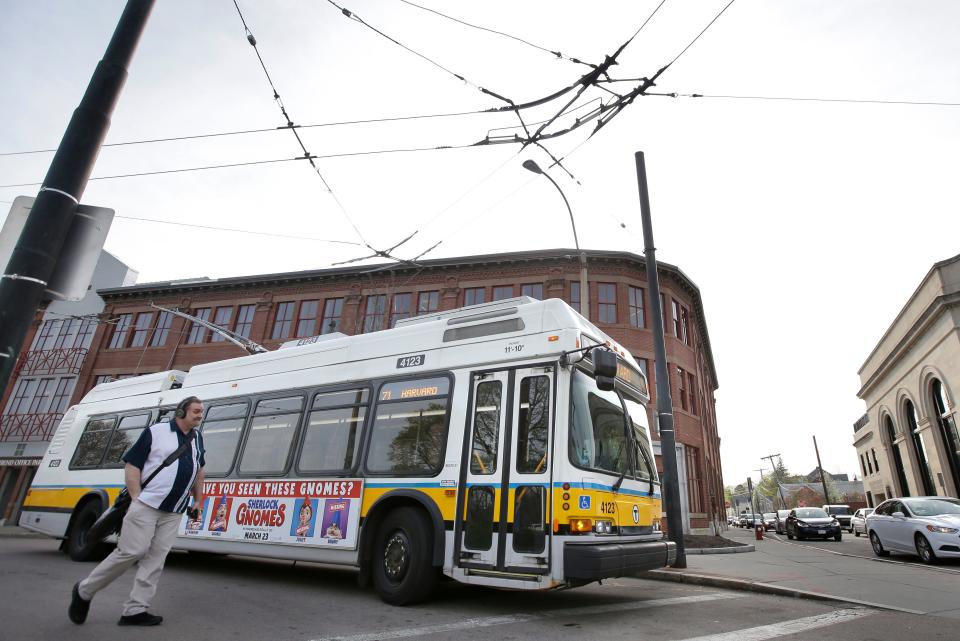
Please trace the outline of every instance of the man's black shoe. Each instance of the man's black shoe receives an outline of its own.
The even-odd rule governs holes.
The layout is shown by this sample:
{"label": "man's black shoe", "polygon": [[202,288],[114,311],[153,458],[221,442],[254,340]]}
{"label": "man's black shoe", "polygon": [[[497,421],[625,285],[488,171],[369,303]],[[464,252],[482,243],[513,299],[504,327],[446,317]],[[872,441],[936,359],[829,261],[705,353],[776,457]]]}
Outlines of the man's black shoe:
{"label": "man's black shoe", "polygon": [[144,611],[136,614],[121,616],[118,625],[125,626],[133,625],[138,626],[151,626],[158,625],[162,622],[163,618],[162,616],[150,614],[149,612]]}
{"label": "man's black shoe", "polygon": [[73,588],[71,602],[68,609],[68,615],[71,621],[76,624],[83,624],[87,617],[91,601],[82,599],[79,593],[79,581]]}

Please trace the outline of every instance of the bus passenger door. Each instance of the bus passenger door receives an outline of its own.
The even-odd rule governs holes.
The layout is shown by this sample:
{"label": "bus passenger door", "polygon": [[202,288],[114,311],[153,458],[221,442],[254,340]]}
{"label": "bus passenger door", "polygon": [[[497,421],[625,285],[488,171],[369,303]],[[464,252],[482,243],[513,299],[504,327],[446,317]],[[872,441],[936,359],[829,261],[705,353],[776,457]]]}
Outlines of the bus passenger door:
{"label": "bus passenger door", "polygon": [[458,512],[460,537],[458,541],[457,564],[462,567],[506,573],[533,575],[545,574],[549,572],[550,476],[550,453],[555,369],[541,367],[474,374],[470,428],[465,449],[465,480],[461,488],[462,507]]}
{"label": "bus passenger door", "polygon": [[458,516],[461,534],[458,543],[457,565],[492,571],[497,568],[498,551],[500,547],[500,533],[501,492],[504,475],[503,463],[510,376],[508,371],[474,374],[472,381],[472,402],[470,426],[466,438],[465,482],[461,484],[462,501]]}
{"label": "bus passenger door", "polygon": [[508,504],[501,507],[501,521],[510,524],[504,541],[500,564],[505,571],[538,574],[549,572],[549,543],[552,500],[550,490],[551,485],[552,449],[551,443],[554,407],[554,393],[555,367],[517,369],[513,374],[510,414],[509,456],[510,460],[509,470],[504,470],[504,476],[508,476],[503,485]]}

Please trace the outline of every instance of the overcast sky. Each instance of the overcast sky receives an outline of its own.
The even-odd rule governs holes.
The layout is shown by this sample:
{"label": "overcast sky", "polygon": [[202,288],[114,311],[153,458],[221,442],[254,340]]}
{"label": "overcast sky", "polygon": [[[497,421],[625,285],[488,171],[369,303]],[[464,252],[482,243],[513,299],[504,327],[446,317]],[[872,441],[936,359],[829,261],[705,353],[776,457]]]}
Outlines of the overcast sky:
{"label": "overcast sky", "polygon": [[[582,247],[643,253],[633,152],[645,151],[658,259],[679,266],[701,289],[720,385],[716,395],[725,483],[735,485],[767,464],[763,456],[779,452],[790,471],[806,473],[816,465],[811,436],[816,435],[826,470],[859,475],[851,424],[866,411],[858,397],[858,369],[933,263],[958,253],[957,177],[960,142],[960,6],[955,0],[736,1],[661,77],[652,92],[705,95],[701,98],[642,96],[590,139],[593,122],[544,144],[580,182],[555,167],[551,171],[571,202]],[[396,254],[408,259],[436,245],[427,258],[574,246],[566,209],[552,185],[520,167],[526,158],[548,167],[546,151],[511,144],[337,157],[316,161],[332,195],[305,161],[92,181],[81,200],[117,210],[106,249],[140,272],[140,282],[202,276],[217,277],[321,268],[393,245],[417,232]],[[299,125],[485,110],[505,105],[478,86],[518,103],[539,99],[573,83],[590,68],[509,38],[465,26],[399,0],[345,0],[339,4],[424,57],[403,49],[322,0],[237,0],[290,117]],[[277,127],[285,124],[232,0],[161,0],[150,17],[106,141],[111,143]],[[125,5],[121,0],[4,0],[0,25],[0,153],[55,148]],[[660,4],[658,0],[600,3],[545,1],[423,2],[419,5],[596,64],[629,39]],[[306,148],[315,155],[466,145],[517,131],[516,115],[497,113],[300,129]],[[103,148],[94,177],[293,158],[303,153],[289,130]],[[621,54],[610,75],[620,80],[648,77],[675,58],[727,4],[728,0],[668,0]],[[53,154],[0,155],[0,185],[41,182]],[[578,99],[576,115],[587,113],[612,94],[593,87]],[[289,235],[296,239],[192,228],[130,219],[135,218]],[[526,123],[549,119],[564,103],[557,101],[524,112]],[[36,195],[34,187],[0,187],[0,207],[5,213],[15,195]],[[880,104],[835,99],[955,104]],[[638,82],[606,85],[624,93]],[[831,101],[757,99],[744,97],[827,99]],[[565,115],[554,128],[568,128],[573,118]]]}

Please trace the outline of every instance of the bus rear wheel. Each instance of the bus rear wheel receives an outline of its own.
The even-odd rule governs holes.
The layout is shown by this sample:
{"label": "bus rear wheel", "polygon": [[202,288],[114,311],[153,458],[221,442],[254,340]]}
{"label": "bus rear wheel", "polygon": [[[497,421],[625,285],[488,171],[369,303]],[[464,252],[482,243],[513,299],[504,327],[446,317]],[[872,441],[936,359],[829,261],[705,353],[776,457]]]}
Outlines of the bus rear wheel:
{"label": "bus rear wheel", "polygon": [[431,565],[433,538],[428,516],[422,511],[408,506],[389,512],[378,528],[372,558],[372,576],[375,589],[383,601],[392,605],[409,605],[423,600],[430,595],[437,582],[438,569]]}
{"label": "bus rear wheel", "polygon": [[78,512],[70,529],[67,539],[66,550],[72,560],[80,562],[101,560],[108,554],[109,546],[88,536],[89,531],[100,515],[101,511],[98,502],[93,500],[83,505]]}

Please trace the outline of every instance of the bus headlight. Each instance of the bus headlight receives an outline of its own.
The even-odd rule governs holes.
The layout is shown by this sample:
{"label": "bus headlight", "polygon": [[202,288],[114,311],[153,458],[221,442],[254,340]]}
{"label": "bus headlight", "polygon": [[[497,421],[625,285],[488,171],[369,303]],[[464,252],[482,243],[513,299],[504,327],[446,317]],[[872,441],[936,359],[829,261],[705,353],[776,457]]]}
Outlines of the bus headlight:
{"label": "bus headlight", "polygon": [[598,534],[612,534],[613,525],[611,521],[599,520],[595,522],[594,528],[594,532]]}

